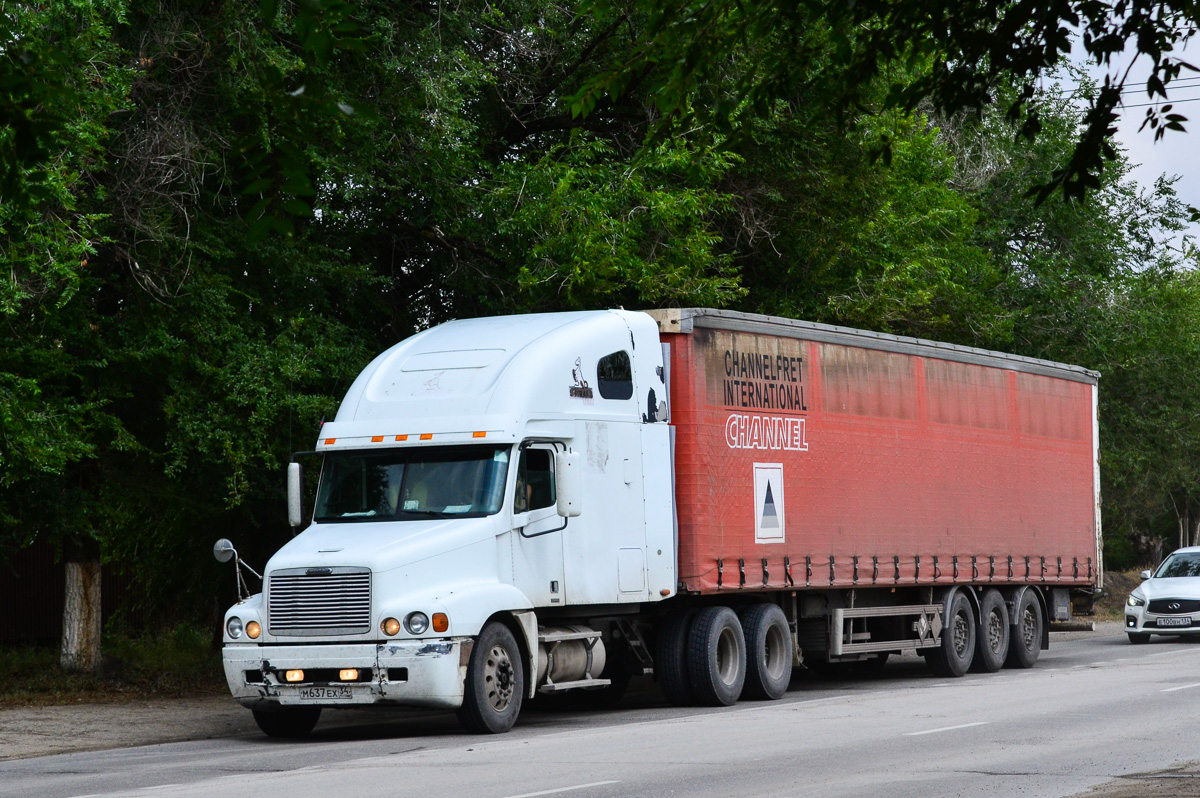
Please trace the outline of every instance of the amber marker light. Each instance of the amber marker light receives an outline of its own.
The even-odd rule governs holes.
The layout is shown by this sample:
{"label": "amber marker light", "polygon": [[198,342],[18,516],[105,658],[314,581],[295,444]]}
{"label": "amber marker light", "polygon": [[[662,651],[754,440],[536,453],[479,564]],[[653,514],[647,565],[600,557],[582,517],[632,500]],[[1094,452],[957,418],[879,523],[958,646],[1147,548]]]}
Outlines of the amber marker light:
{"label": "amber marker light", "polygon": [[388,636],[394,636],[399,633],[401,626],[399,620],[390,617],[383,620],[381,624],[381,631]]}
{"label": "amber marker light", "polygon": [[420,435],[420,440],[432,440],[433,434],[431,433],[424,433]]}
{"label": "amber marker light", "polygon": [[371,442],[375,443],[384,441],[383,440],[384,436],[380,435],[381,436],[372,436],[371,438]]}
{"label": "amber marker light", "polygon": [[348,682],[357,681],[359,672],[354,668],[339,669],[339,680],[341,681]]}
{"label": "amber marker light", "polygon": [[408,437],[407,433],[402,435],[396,435],[395,438],[396,441],[407,441]]}
{"label": "amber marker light", "polygon": [[324,440],[324,444],[327,445],[332,445],[336,442],[336,438],[328,438]]}
{"label": "amber marker light", "polygon": [[304,677],[304,670],[294,669],[296,670],[287,670],[285,673],[285,680],[290,683],[299,682],[303,681]]}
{"label": "amber marker light", "polygon": [[448,617],[445,613],[438,612],[432,615],[432,627],[434,632],[443,633],[447,631],[449,626]]}
{"label": "amber marker light", "polygon": [[476,431],[472,433],[474,438],[482,438],[486,437],[486,431]]}
{"label": "amber marker light", "polygon": [[250,621],[245,627],[247,636],[251,639],[258,639],[261,633],[261,627],[259,623],[255,621]]}

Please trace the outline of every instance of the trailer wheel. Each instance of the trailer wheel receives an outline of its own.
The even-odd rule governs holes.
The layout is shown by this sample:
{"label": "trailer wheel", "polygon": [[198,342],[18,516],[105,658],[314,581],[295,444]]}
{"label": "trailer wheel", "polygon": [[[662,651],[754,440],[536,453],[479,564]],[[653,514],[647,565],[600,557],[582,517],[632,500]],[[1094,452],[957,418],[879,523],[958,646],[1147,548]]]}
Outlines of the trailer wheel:
{"label": "trailer wheel", "polygon": [[692,622],[695,615],[695,610],[686,610],[667,616],[660,625],[657,642],[655,664],[655,672],[661,688],[668,701],[675,706],[688,706],[694,703],[694,696],[691,686],[687,664],[687,644]]}
{"label": "trailer wheel", "polygon": [[967,672],[974,658],[976,631],[974,611],[967,597],[959,592],[954,592],[947,604],[947,610],[941,636],[941,645],[927,654],[926,659],[931,670],[939,676],[950,677],[961,677]]}
{"label": "trailer wheel", "polygon": [[1151,637],[1150,633],[1127,632],[1127,634],[1130,644],[1144,644],[1149,642]]}
{"label": "trailer wheel", "polygon": [[736,614],[729,607],[707,607],[699,612],[693,622],[688,642],[688,667],[693,693],[697,703],[707,706],[730,706],[738,701],[746,678],[746,650],[744,633]]}
{"label": "trailer wheel", "polygon": [[775,604],[754,604],[744,612],[741,619],[744,630],[747,654],[746,673],[742,697],[760,700],[776,700],[784,695],[790,683],[793,654],[793,644],[787,619],[782,610]]}
{"label": "trailer wheel", "polygon": [[980,619],[977,631],[977,645],[971,669],[977,672],[995,673],[1004,666],[1010,644],[1010,621],[1006,605],[999,591],[989,588],[981,596],[979,613]]}
{"label": "trailer wheel", "polygon": [[291,706],[287,707],[273,706],[269,708],[253,709],[253,715],[256,723],[263,732],[270,737],[296,739],[306,737],[315,726],[321,715],[321,707],[300,706],[296,707]]}
{"label": "trailer wheel", "polygon": [[1034,591],[1029,588],[1021,591],[1015,603],[1015,613],[1012,621],[1010,645],[1005,664],[1008,668],[1031,668],[1036,662],[1040,654],[1044,622],[1040,603]]}
{"label": "trailer wheel", "polygon": [[511,631],[501,623],[491,622],[486,625],[475,642],[468,665],[462,706],[456,712],[461,724],[469,731],[480,734],[502,733],[512,728],[520,711],[525,691],[525,679],[520,650]]}

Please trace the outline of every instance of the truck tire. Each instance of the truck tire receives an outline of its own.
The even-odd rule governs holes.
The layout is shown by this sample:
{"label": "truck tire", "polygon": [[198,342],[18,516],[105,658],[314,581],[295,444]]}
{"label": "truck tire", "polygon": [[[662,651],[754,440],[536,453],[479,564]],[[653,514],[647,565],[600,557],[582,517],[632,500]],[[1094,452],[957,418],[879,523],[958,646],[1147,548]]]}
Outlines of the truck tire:
{"label": "truck tire", "polygon": [[926,661],[932,671],[939,676],[956,678],[964,675],[970,667],[974,657],[976,645],[976,635],[975,614],[970,602],[963,593],[956,591],[947,599],[944,625],[941,634],[941,644],[926,655]]}
{"label": "truck tire", "polygon": [[691,706],[695,701],[687,665],[687,644],[692,621],[695,616],[695,610],[686,610],[667,616],[660,625],[657,641],[655,664],[655,673],[661,688],[668,701],[675,706]]}
{"label": "truck tire", "polygon": [[1040,654],[1044,620],[1040,603],[1033,589],[1025,589],[1020,591],[1014,602],[1014,612],[1010,636],[1010,644],[1005,663],[1005,667],[1026,669],[1032,667],[1036,662]]}
{"label": "truck tire", "polygon": [[274,706],[267,708],[257,708],[253,710],[254,721],[267,736],[278,738],[297,739],[305,737],[313,730],[321,715],[321,707],[299,706]]}
{"label": "truck tire", "polygon": [[742,614],[741,619],[745,635],[746,651],[746,675],[741,697],[758,700],[777,700],[785,694],[790,683],[793,657],[793,643],[788,622],[783,612],[776,604],[754,604]]}
{"label": "truck tire", "polygon": [[976,638],[977,644],[971,671],[993,673],[999,671],[1005,663],[1011,639],[1009,617],[1006,604],[998,590],[988,588],[980,598],[979,621]]}
{"label": "truck tire", "polygon": [[736,703],[742,691],[746,675],[746,647],[744,634],[736,613],[728,607],[718,606],[702,609],[693,621],[688,640],[688,668],[693,694],[697,703],[704,706],[730,706]]}
{"label": "truck tire", "polygon": [[526,686],[522,655],[513,633],[502,623],[488,622],[476,640],[470,656],[464,688],[463,704],[457,711],[458,720],[469,731],[479,734],[491,734],[507,732],[514,725],[521,708]]}

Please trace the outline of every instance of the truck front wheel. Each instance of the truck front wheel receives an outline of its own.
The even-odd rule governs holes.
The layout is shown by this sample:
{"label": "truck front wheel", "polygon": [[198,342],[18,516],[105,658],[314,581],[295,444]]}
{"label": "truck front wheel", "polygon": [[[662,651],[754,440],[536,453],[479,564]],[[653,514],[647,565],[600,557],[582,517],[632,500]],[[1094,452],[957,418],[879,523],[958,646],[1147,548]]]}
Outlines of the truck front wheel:
{"label": "truck front wheel", "polygon": [[286,707],[275,706],[253,710],[254,719],[260,730],[270,737],[296,739],[306,737],[315,726],[321,716],[321,707],[293,706]]}
{"label": "truck front wheel", "polygon": [[698,704],[708,706],[730,706],[737,702],[742,692],[746,674],[746,647],[744,634],[737,616],[731,608],[718,606],[702,609],[693,621],[688,643],[688,669],[694,696]]}
{"label": "truck front wheel", "polygon": [[502,733],[510,730],[515,723],[521,707],[525,689],[525,681],[520,650],[511,631],[503,624],[492,622],[486,625],[475,642],[469,661],[464,689],[463,703],[457,712],[458,721],[470,732],[482,734]]}

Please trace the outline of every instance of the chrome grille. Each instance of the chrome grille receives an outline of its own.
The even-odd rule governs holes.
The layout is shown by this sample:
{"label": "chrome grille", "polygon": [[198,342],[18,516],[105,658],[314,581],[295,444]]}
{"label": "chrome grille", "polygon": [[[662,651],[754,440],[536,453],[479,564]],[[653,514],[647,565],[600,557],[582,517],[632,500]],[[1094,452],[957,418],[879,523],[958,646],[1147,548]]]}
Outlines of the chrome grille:
{"label": "chrome grille", "polygon": [[271,634],[282,636],[357,634],[368,632],[371,627],[371,573],[368,568],[344,567],[285,569],[268,574],[267,594],[268,604],[268,627]]}

